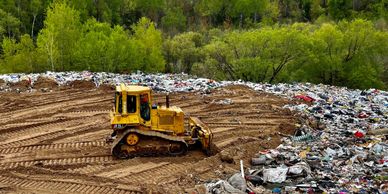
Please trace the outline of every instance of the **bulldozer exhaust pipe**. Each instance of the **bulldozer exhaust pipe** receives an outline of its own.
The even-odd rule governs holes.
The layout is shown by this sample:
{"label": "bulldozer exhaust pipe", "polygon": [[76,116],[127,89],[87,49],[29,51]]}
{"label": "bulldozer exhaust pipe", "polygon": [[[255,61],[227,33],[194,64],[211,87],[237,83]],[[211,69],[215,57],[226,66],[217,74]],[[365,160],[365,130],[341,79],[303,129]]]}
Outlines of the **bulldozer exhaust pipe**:
{"label": "bulldozer exhaust pipe", "polygon": [[166,99],[166,108],[169,108],[169,94],[167,92]]}

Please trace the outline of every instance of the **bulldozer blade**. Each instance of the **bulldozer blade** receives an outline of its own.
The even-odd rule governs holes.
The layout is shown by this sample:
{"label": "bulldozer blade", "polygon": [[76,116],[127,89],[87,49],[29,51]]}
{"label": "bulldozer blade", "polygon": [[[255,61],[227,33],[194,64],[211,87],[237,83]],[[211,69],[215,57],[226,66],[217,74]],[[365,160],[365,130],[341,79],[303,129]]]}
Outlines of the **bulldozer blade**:
{"label": "bulldozer blade", "polygon": [[202,135],[201,138],[202,138],[201,141],[204,152],[205,150],[206,155],[210,156],[214,155],[218,153],[220,149],[213,143],[213,134],[209,127],[200,120],[199,118],[195,117],[191,117],[190,120],[190,122],[196,126],[198,126],[197,127]]}

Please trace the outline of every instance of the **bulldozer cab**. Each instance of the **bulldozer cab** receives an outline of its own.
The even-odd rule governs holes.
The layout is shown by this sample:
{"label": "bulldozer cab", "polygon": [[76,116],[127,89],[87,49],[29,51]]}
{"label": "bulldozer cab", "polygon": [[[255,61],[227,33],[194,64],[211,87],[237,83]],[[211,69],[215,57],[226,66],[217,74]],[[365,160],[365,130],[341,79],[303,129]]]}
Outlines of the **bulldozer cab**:
{"label": "bulldozer cab", "polygon": [[135,125],[133,126],[140,125],[151,126],[151,92],[150,88],[141,86],[127,86],[123,84],[116,87],[116,91],[114,101],[114,108],[112,120],[112,123],[127,125]]}

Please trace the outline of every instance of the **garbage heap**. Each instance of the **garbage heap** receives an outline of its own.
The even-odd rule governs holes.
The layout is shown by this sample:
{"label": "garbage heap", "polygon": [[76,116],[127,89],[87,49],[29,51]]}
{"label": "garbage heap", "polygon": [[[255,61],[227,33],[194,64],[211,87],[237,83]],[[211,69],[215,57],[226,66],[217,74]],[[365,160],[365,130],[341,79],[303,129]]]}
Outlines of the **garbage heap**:
{"label": "garbage heap", "polygon": [[[82,72],[51,72],[28,74],[18,73],[20,74],[8,74],[0,75],[0,91],[10,92],[8,91],[25,92],[32,92],[37,90],[48,91],[55,88],[51,85],[47,86],[47,88],[37,87],[37,84],[44,80],[44,82],[53,81],[58,86],[70,86],[75,82],[85,82],[94,83],[90,86],[100,87],[102,85],[117,85],[121,83],[132,85],[143,85],[151,87],[154,91],[165,92],[178,92],[201,91],[207,92],[212,88],[217,87],[221,84],[213,80],[202,78],[198,78],[184,74],[145,74],[141,72],[138,72],[130,74],[120,74],[101,72],[94,72],[84,71]],[[45,86],[48,84],[42,84]]]}
{"label": "garbage heap", "polygon": [[[293,136],[284,137],[281,144],[275,149],[259,151],[251,160],[251,165],[249,169],[244,170],[244,176],[240,173],[235,174],[227,180],[215,180],[205,184],[208,193],[351,193],[388,193],[388,146],[387,142],[388,134],[388,92],[373,89],[365,90],[352,90],[342,87],[308,84],[278,84],[274,85],[266,84],[243,83],[258,91],[262,91],[271,93],[305,102],[305,103],[284,106],[300,115],[301,122]],[[237,84],[237,82],[223,82],[223,84]]]}

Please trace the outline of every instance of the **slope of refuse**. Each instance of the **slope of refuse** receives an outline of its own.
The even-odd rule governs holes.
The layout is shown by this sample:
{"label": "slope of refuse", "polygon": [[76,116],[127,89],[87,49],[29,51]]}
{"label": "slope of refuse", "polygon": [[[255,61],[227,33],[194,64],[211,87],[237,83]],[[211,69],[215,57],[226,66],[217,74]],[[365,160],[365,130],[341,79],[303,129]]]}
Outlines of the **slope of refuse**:
{"label": "slope of refuse", "polygon": [[260,151],[252,158],[250,170],[245,172],[247,182],[239,181],[240,176],[233,176],[227,181],[220,181],[207,184],[207,190],[213,192],[223,191],[227,193],[236,193],[236,190],[227,191],[234,187],[257,193],[272,192],[276,193],[285,192],[293,193],[300,192],[322,193],[386,193],[388,189],[388,146],[387,142],[388,134],[388,92],[375,89],[363,90],[351,90],[346,88],[323,85],[303,84],[279,84],[275,85],[247,83],[247,85],[257,91],[263,91],[290,98],[299,99],[306,104],[288,105],[282,107],[300,113],[301,122],[294,135],[282,139],[282,143],[275,149]]}
{"label": "slope of refuse", "polygon": [[[1,136],[0,151],[0,191],[25,192],[38,190],[43,193],[60,190],[66,193],[90,192],[94,193],[135,192],[150,191],[158,193],[175,193],[179,192],[200,193],[264,193],[297,192],[332,193],[382,193],[388,190],[388,148],[387,144],[388,124],[388,92],[379,90],[353,90],[341,87],[305,83],[287,84],[262,84],[237,81],[217,81],[180,74],[144,74],[140,72],[130,75],[106,73],[76,72],[48,72],[40,74],[22,74],[0,75]],[[116,160],[109,155],[109,146],[103,141],[110,132],[108,113],[112,103],[113,86],[120,83],[146,85],[153,88],[157,102],[163,102],[163,95],[167,92],[171,93],[173,104],[182,107],[187,115],[200,117],[214,132],[216,145],[221,148],[221,152],[215,156],[205,157],[201,152],[193,151],[186,156],[174,158],[163,157],[149,158],[137,158],[126,161]],[[240,159],[245,173],[241,174]]]}

